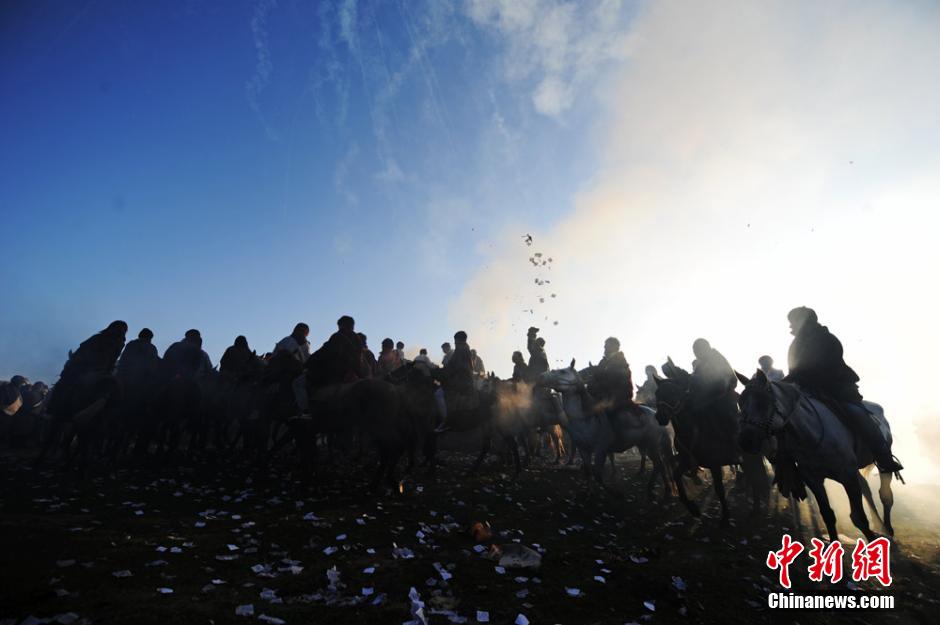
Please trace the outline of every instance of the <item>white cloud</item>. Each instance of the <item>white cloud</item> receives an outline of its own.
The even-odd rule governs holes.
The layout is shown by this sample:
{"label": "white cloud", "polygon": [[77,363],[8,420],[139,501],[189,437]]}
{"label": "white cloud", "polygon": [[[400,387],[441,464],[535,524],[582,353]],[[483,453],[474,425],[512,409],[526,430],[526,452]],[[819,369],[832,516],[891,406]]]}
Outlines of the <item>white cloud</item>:
{"label": "white cloud", "polygon": [[253,36],[256,55],[256,67],[254,75],[246,82],[246,92],[250,108],[255,111],[269,138],[277,141],[278,136],[275,130],[271,127],[263,113],[260,102],[260,97],[270,81],[273,67],[268,41],[268,33],[267,22],[269,14],[277,5],[277,0],[259,0],[250,23]]}
{"label": "white cloud", "polygon": [[[725,3],[717,4],[651,2],[625,32],[610,36],[632,51],[610,82],[600,86],[606,112],[595,129],[602,166],[575,199],[569,217],[536,233],[533,248],[526,248],[519,237],[534,226],[508,227],[501,247],[452,305],[452,326],[466,327],[490,366],[505,374],[511,352],[523,345],[525,328],[534,322],[544,328],[550,357],[558,361],[598,359],[605,336],[618,335],[638,377],[644,364],[661,364],[667,355],[688,364],[692,339],[705,335],[741,370],[752,371],[760,354],[769,353],[784,362],[789,338],[785,314],[793,305],[812,305],[845,344],[847,361],[861,372],[863,394],[885,405],[894,427],[902,460],[922,476],[929,470],[915,439],[914,422],[940,416],[938,401],[924,397],[934,378],[940,301],[926,271],[940,265],[940,250],[930,239],[940,228],[936,199],[939,195],[940,86],[933,78],[940,59],[940,17],[935,6],[906,7],[890,3]],[[534,32],[534,19],[498,14],[505,33]],[[553,269],[535,269],[527,260],[534,250],[554,257]],[[475,319],[480,308],[497,317],[493,326]],[[533,283],[537,275],[553,280],[549,290]],[[537,299],[552,290],[559,296],[541,305]]]}
{"label": "white cloud", "polygon": [[503,36],[506,40],[505,73],[509,81],[535,81],[532,99],[535,109],[542,114],[557,117],[570,108],[574,100],[573,94],[588,84],[609,61],[625,58],[628,48],[622,30],[625,18],[623,3],[619,0],[596,0],[592,2],[560,2],[556,0],[473,0],[466,5],[467,14],[474,22]]}

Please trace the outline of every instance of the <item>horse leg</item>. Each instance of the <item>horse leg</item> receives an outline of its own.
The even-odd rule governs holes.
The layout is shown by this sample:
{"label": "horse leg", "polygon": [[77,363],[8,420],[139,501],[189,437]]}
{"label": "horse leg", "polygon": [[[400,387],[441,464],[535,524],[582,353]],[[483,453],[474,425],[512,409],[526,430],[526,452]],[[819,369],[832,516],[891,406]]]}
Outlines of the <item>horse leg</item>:
{"label": "horse leg", "polygon": [[850,518],[856,526],[866,537],[870,541],[878,536],[870,529],[869,523],[864,508],[861,490],[859,483],[857,470],[852,470],[853,475],[849,476],[842,482],[849,499],[851,510]]}
{"label": "horse leg", "polygon": [[870,469],[867,467],[858,472],[858,481],[862,496],[864,501],[867,502],[873,514],[878,520],[884,524],[876,507],[871,489],[867,479]]}
{"label": "horse leg", "polygon": [[892,473],[880,473],[880,483],[879,494],[883,507],[883,523],[889,535],[893,536],[894,532],[891,520],[891,510],[893,506],[893,492],[891,486],[893,476]]}
{"label": "horse leg", "polygon": [[809,487],[813,494],[820,512],[825,524],[831,541],[839,541],[835,514],[831,507],[821,478],[811,479],[804,478],[805,483]]}
{"label": "horse leg", "polygon": [[723,527],[728,525],[729,519],[729,512],[723,480],[723,466],[714,466],[709,468],[712,476],[714,488],[720,502],[722,511],[721,518],[721,524]]}
{"label": "horse leg", "polygon": [[684,456],[679,456],[677,461],[675,474],[676,476],[676,485],[680,500],[686,507],[690,514],[696,518],[701,516],[700,510],[696,503],[689,500],[685,489],[684,480],[685,473],[688,469],[687,461]]}
{"label": "horse leg", "polygon": [[481,449],[474,463],[468,472],[468,476],[477,473],[485,458],[489,453],[491,445],[491,436],[489,432],[484,432]]}
{"label": "horse leg", "polygon": [[[644,451],[640,450],[640,464],[637,476],[641,476],[645,473],[646,467],[647,455]],[[655,471],[655,461],[653,461],[654,469]]]}
{"label": "horse leg", "polygon": [[[515,476],[518,476],[521,472],[521,466],[520,457],[517,440],[513,435],[507,435],[503,437],[505,443],[508,447],[514,463],[515,472]],[[526,464],[528,464],[528,452],[526,452],[526,457],[527,459]]]}

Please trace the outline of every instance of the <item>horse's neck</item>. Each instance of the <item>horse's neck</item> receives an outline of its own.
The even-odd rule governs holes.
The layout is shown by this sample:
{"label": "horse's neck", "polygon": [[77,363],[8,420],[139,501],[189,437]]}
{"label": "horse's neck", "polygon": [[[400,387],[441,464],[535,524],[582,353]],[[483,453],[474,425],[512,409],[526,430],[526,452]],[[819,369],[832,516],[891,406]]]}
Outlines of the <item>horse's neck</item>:
{"label": "horse's neck", "polygon": [[566,392],[562,394],[562,402],[564,410],[568,417],[574,419],[584,419],[584,411],[582,397],[582,393],[578,392]]}

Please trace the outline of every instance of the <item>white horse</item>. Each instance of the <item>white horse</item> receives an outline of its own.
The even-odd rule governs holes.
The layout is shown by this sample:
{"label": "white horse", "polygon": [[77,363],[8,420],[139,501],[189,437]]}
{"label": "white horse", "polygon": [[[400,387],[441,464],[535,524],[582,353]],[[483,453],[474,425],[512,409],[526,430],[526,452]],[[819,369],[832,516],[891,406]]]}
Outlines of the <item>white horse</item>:
{"label": "white horse", "polygon": [[[776,446],[776,455],[791,459],[795,463],[797,475],[813,493],[831,540],[838,540],[835,514],[830,505],[823,484],[826,478],[839,482],[847,493],[851,508],[850,519],[869,540],[877,535],[870,528],[862,503],[863,494],[877,515],[869,487],[860,470],[867,476],[873,463],[873,456],[868,448],[825,403],[806,394],[797,385],[781,382],[769,382],[763,372],[759,371],[750,380],[738,374],[745,387],[740,399],[742,413],[740,442],[743,448],[756,452]],[[882,523],[889,534],[894,534],[890,516],[894,497],[891,489],[892,473],[881,473],[879,494],[884,510]],[[864,401],[865,406],[877,422],[889,445],[892,441],[890,428],[881,405]],[[804,491],[796,484],[797,496]]]}
{"label": "white horse", "polygon": [[671,431],[657,423],[654,409],[640,405],[640,415],[625,412],[609,417],[604,410],[596,408],[594,400],[588,393],[584,382],[572,361],[570,368],[552,370],[541,374],[538,383],[560,393],[565,417],[563,426],[570,434],[573,444],[580,451],[588,474],[603,485],[601,468],[607,455],[636,447],[651,459],[654,468],[647,485],[647,496],[652,499],[656,477],[661,476],[666,494],[670,494],[673,488],[667,466],[662,455],[671,453]]}

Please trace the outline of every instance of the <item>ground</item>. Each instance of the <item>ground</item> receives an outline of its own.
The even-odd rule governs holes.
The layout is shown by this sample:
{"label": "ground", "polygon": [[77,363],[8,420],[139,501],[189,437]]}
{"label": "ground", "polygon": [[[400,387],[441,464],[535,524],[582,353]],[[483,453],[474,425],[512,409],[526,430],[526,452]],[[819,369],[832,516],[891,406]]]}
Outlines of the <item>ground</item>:
{"label": "ground", "polygon": [[[896,486],[896,540],[892,549],[893,586],[885,590],[877,582],[816,584],[806,581],[806,554],[791,567],[796,592],[894,595],[896,608],[878,611],[771,611],[766,608],[766,593],[778,590],[776,573],[765,566],[767,551],[780,548],[781,535],[787,531],[806,540],[820,532],[805,502],[797,511],[779,499],[763,517],[751,518],[743,492],[727,474],[734,524],[722,530],[708,482],[691,488],[706,513],[694,521],[677,502],[647,503],[635,456],[620,458],[613,480],[619,494],[589,493],[580,470],[537,460],[517,477],[494,457],[477,477],[464,477],[471,455],[450,451],[436,477],[419,468],[404,478],[401,492],[373,494],[367,491],[368,476],[358,463],[339,461],[318,490],[290,478],[283,467],[260,475],[244,465],[182,460],[172,470],[103,470],[83,481],[55,469],[34,470],[27,456],[0,456],[0,542],[5,564],[0,569],[0,623],[20,623],[29,617],[101,623],[288,623],[405,623],[413,618],[409,590],[415,588],[430,623],[477,622],[477,611],[488,611],[490,623],[514,623],[520,614],[532,624],[643,623],[936,623],[940,612],[940,528],[921,522],[930,504],[905,503],[906,486]],[[483,548],[516,541],[543,552],[539,570],[499,570]],[[476,521],[489,521],[494,536],[479,548],[467,529]],[[840,530],[855,541],[846,515],[840,515]],[[236,616],[237,607],[252,605],[254,616]]]}

